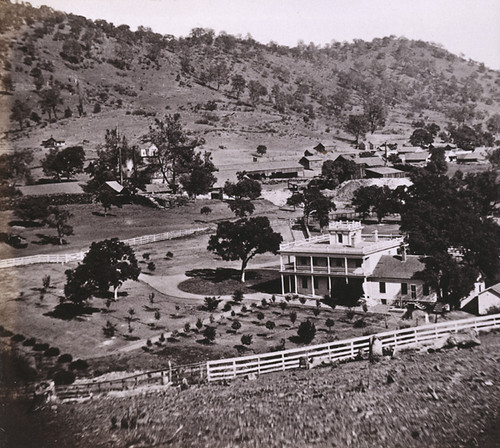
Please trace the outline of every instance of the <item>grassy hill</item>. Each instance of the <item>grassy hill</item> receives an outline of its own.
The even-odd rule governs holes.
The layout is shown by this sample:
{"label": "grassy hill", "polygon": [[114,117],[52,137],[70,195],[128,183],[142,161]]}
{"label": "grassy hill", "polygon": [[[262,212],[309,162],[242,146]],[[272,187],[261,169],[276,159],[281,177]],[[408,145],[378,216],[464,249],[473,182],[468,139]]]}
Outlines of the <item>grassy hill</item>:
{"label": "grassy hill", "polygon": [[[39,8],[1,1],[0,8],[1,109],[8,112],[16,100],[21,100],[33,113],[25,120],[30,126],[20,131],[18,122],[10,120],[7,112],[0,121],[0,150],[24,148],[40,148],[40,142],[52,135],[71,144],[83,144],[89,157],[103,142],[106,129],[118,127],[132,144],[141,144],[150,124],[167,113],[180,113],[183,122],[191,132],[203,136],[206,142],[203,149],[211,151],[217,165],[248,159],[259,143],[268,146],[268,156],[278,159],[293,158],[320,141],[333,148],[347,148],[353,138],[343,130],[349,114],[361,113],[365,104],[380,104],[387,115],[384,126],[380,126],[366,139],[375,143],[407,140],[412,122],[421,119],[434,121],[443,127],[448,123],[483,123],[500,110],[500,73],[476,62],[459,57],[434,44],[391,36],[367,42],[356,40],[352,43],[334,43],[320,48],[311,44],[290,48],[272,43],[264,45],[249,37],[242,38],[198,28],[187,39],[158,34],[141,27],[133,33],[126,25],[115,26],[102,20],[95,21],[43,7]],[[41,96],[53,87],[61,94],[53,111],[44,111],[40,103]],[[246,86],[238,91],[235,76]]]}

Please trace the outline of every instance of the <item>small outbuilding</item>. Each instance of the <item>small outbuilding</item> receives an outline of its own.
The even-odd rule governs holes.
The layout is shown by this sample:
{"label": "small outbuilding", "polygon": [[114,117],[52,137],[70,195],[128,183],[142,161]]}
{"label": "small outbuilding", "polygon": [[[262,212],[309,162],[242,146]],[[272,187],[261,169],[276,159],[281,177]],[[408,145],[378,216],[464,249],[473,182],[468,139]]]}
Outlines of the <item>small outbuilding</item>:
{"label": "small outbuilding", "polygon": [[462,301],[461,305],[461,309],[468,312],[479,315],[484,315],[497,309],[500,311],[500,283],[493,285]]}

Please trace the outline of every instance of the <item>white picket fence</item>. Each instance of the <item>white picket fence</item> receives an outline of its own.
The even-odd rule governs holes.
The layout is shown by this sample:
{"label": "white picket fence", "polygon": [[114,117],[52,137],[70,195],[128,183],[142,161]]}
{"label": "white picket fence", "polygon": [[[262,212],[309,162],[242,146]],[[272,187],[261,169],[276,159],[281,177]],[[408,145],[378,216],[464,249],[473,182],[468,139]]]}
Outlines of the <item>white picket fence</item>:
{"label": "white picket fence", "polygon": [[[38,255],[0,260],[0,269],[5,268],[42,263],[60,263],[62,264],[75,261],[81,261],[89,250],[87,249],[79,251],[81,252],[67,254],[58,254]],[[149,235],[123,240],[123,242],[131,246],[142,245],[150,243],[178,238],[196,233],[206,231],[212,227],[200,227],[200,228],[180,230],[157,234]]]}
{"label": "white picket fence", "polygon": [[207,381],[215,381],[234,378],[247,375],[252,373],[256,375],[299,368],[302,359],[307,358],[308,362],[325,360],[329,362],[347,360],[356,358],[360,350],[368,350],[371,338],[375,336],[381,340],[383,347],[403,348],[416,344],[437,339],[464,329],[487,330],[500,327],[500,314],[492,315],[445,322],[387,332],[345,340],[270,353],[211,361],[207,361]]}

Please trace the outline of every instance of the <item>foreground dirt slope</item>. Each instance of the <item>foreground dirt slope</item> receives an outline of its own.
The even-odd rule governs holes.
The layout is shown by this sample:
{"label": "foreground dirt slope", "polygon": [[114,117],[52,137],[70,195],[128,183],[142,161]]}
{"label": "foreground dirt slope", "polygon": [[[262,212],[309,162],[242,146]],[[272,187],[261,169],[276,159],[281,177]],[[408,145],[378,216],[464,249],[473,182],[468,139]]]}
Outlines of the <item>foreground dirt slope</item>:
{"label": "foreground dirt slope", "polygon": [[[336,367],[263,376],[254,381],[238,380],[225,385],[219,384],[191,388],[185,391],[172,390],[131,397],[110,397],[81,404],[67,404],[29,414],[19,412],[16,425],[23,425],[23,431],[10,440],[6,446],[88,447],[93,446],[120,447],[130,446],[225,447],[286,446],[353,447],[491,447],[498,446],[500,383],[500,337],[495,333],[481,336],[482,345],[473,349],[448,351],[435,354],[403,353],[396,359],[383,361],[371,366],[366,360]],[[126,419],[134,428],[120,429],[122,419]],[[8,434],[12,424],[4,415],[4,427]],[[112,430],[111,417],[116,417],[118,427]]]}

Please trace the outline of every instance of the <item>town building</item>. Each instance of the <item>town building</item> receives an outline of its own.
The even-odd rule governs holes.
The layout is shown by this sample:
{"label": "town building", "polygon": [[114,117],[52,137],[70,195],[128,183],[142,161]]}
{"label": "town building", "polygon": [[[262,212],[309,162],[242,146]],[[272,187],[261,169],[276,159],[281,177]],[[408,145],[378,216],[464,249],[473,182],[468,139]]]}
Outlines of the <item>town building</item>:
{"label": "town building", "polygon": [[280,266],[282,294],[290,293],[312,297],[322,297],[327,294],[345,301],[346,297],[354,304],[360,299],[364,299],[368,305],[383,304],[403,304],[413,302],[435,302],[438,296],[419,277],[418,273],[424,269],[424,265],[419,256],[407,255],[402,236],[396,235],[380,235],[376,232],[363,236],[361,223],[356,221],[334,221],[329,224],[329,233],[302,240],[281,244],[280,249]]}

